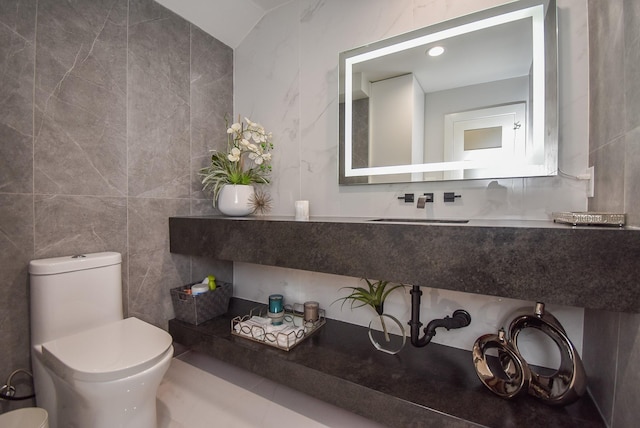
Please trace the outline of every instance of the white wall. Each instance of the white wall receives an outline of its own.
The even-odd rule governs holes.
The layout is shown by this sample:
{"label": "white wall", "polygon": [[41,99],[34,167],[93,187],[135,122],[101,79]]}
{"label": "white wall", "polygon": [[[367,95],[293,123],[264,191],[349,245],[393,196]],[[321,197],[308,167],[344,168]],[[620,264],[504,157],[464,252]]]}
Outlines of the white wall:
{"label": "white wall", "polygon": [[[369,216],[519,219],[549,219],[553,211],[586,210],[586,183],[560,177],[436,183],[419,183],[338,187],[338,52],[501,3],[505,0],[394,0],[301,0],[286,5],[266,15],[235,51],[235,115],[241,114],[261,123],[275,135],[273,183],[270,187],[275,215],[293,215],[295,199],[309,199],[311,216]],[[558,0],[560,32],[560,168],[571,175],[584,174],[588,161],[588,60],[586,0]],[[265,301],[269,293],[281,290],[289,301],[319,300],[327,309],[329,317],[366,326],[372,314],[365,309],[339,311],[339,305],[328,305],[346,292],[339,288],[359,284],[357,279],[268,267],[235,264],[235,295],[257,301]],[[512,309],[533,303],[438,290],[425,278],[423,291],[422,322],[446,315],[459,307],[467,309],[475,320],[468,329],[437,334],[434,341],[468,349],[479,335],[495,331],[503,325]],[[551,307],[580,350],[582,341],[582,309]],[[434,192],[437,200],[424,211],[398,201],[397,196],[406,192]],[[392,297],[387,311],[408,322],[408,294]],[[443,191],[454,191],[463,197],[454,204],[443,204]],[[532,363],[553,365],[553,361],[541,354],[529,358]]]}

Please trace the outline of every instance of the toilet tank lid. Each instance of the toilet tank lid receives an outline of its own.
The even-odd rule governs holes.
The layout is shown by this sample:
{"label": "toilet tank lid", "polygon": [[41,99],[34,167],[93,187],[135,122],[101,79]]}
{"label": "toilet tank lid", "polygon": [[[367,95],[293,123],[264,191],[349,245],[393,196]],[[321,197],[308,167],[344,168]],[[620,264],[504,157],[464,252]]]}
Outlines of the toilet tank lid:
{"label": "toilet tank lid", "polygon": [[121,263],[122,259],[121,254],[117,252],[102,252],[98,253],[94,253],[34,260],[29,263],[29,273],[32,275],[47,275],[98,268]]}

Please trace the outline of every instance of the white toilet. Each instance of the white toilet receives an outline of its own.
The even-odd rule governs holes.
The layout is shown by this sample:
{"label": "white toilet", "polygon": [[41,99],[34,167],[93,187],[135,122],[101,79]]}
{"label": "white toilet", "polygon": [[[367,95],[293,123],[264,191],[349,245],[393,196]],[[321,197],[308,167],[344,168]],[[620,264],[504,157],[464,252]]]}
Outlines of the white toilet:
{"label": "white toilet", "polygon": [[0,427],[5,428],[49,428],[48,419],[48,415],[45,409],[32,407],[30,408],[22,408],[10,411],[0,415]]}
{"label": "white toilet", "polygon": [[112,252],[82,255],[30,261],[31,337],[33,371],[37,405],[48,411],[50,428],[129,428],[156,428],[156,396],[158,387],[173,357],[172,337],[166,332],[136,318],[123,319],[121,276],[121,254]]}

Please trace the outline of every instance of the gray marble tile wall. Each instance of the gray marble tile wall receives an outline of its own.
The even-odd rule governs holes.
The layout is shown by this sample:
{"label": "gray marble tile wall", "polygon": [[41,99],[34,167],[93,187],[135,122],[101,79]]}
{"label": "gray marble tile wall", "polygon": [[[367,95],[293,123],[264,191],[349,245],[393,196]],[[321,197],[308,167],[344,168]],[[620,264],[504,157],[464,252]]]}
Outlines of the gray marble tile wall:
{"label": "gray marble tile wall", "polygon": [[[369,105],[368,98],[363,99],[352,101],[352,114],[353,118],[352,125],[352,166],[355,168],[367,167],[369,162],[369,146],[368,142],[369,136]],[[365,184],[369,182],[368,177],[345,177],[344,172],[345,168],[344,161],[345,140],[344,135],[345,108],[344,103],[340,103],[339,108],[339,149],[342,153],[339,157],[339,174],[340,183],[347,184]]]}
{"label": "gray marble tile wall", "polygon": [[[626,212],[631,226],[640,228],[640,117],[640,0],[589,0],[590,74],[590,164],[595,166],[596,185],[594,198],[589,201],[589,210],[600,211]],[[622,314],[592,310],[585,310],[583,354],[586,368],[590,378],[590,389],[608,425],[614,428],[630,427],[637,425],[637,410],[640,405],[640,372],[636,369],[640,363],[640,314]]]}
{"label": "gray marble tile wall", "polygon": [[640,3],[636,0],[615,0],[605,1],[589,0],[590,76],[590,164],[595,166],[596,185],[594,198],[589,201],[591,210],[626,212],[630,226],[640,227],[640,201],[637,196],[640,189],[640,78]]}
{"label": "gray marble tile wall", "polygon": [[[210,198],[201,192],[197,171],[208,159],[208,150],[226,145],[225,115],[233,112],[233,50],[152,0],[81,0],[73,2],[54,0],[0,0],[0,217],[0,383],[16,368],[29,368],[28,262],[32,259],[67,255],[80,252],[117,251],[123,254],[124,311],[164,328],[173,316],[169,289],[215,271],[222,280],[232,280],[232,264],[169,254],[168,216],[213,213]],[[32,402],[0,402],[0,413]]]}
{"label": "gray marble tile wall", "polygon": [[[0,4],[0,110],[0,381],[4,385],[5,378],[15,369],[29,366],[28,283],[27,264],[34,254],[33,146],[33,86],[34,78],[36,1],[2,0]],[[0,412],[22,407],[21,403],[0,402]]]}

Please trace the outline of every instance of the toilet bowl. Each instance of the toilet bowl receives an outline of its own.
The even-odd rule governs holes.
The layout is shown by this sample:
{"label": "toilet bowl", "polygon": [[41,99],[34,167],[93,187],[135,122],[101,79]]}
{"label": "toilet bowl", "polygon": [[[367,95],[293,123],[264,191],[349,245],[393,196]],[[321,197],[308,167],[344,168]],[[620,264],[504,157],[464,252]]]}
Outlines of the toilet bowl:
{"label": "toilet bowl", "polygon": [[50,372],[56,393],[58,426],[103,428],[112,427],[155,427],[156,421],[155,406],[156,394],[162,377],[169,367],[173,353],[170,336],[163,331],[136,318],[129,318],[58,339],[43,344],[40,357],[45,369]]}
{"label": "toilet bowl", "polygon": [[97,253],[79,256],[39,260],[30,262],[32,362],[37,405],[48,411],[50,428],[112,428],[156,428],[156,396],[159,385],[173,357],[172,338],[167,332],[134,317],[123,319],[120,274],[121,256],[117,253]]}
{"label": "toilet bowl", "polygon": [[49,428],[47,410],[40,408],[23,408],[15,410],[0,415],[0,427],[5,428]]}

